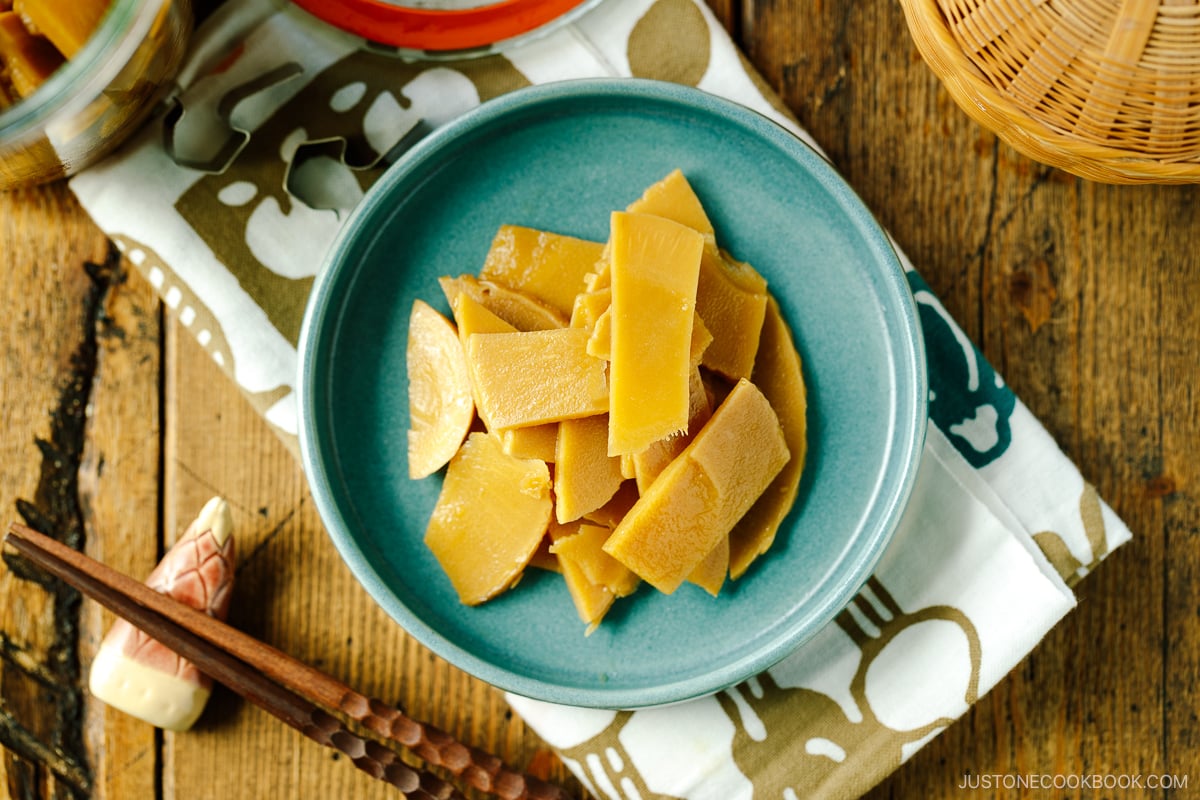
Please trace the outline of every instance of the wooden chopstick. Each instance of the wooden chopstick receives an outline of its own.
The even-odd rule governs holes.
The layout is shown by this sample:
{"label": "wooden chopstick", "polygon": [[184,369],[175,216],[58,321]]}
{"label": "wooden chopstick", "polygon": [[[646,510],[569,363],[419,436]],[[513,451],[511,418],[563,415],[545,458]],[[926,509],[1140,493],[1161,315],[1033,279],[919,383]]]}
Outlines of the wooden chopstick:
{"label": "wooden chopstick", "polygon": [[[401,761],[395,752],[357,736],[342,725],[340,721],[194,633],[167,620],[164,616],[124,593],[125,587],[113,587],[104,571],[125,578],[54,540],[15,524],[4,541],[31,562],[83,592],[193,663],[203,672],[267,711],[312,740],[346,754],[355,765],[372,776],[390,783],[412,800],[462,800],[463,796],[455,787],[433,774],[410,766]],[[193,610],[159,593],[148,590],[164,602]],[[63,558],[72,553],[76,558]]]}
{"label": "wooden chopstick", "polygon": [[346,754],[357,767],[395,786],[415,800],[446,800],[463,797],[452,785],[433,774],[406,765],[393,750],[354,734],[323,708],[345,714],[373,732],[404,746],[428,764],[446,769],[472,787],[506,800],[569,800],[562,788],[512,769],[494,755],[463,744],[441,730],[411,718],[398,709],[361,694],[340,681],[235,628],[171,598],[55,540],[14,522],[2,540],[31,562],[80,590],[196,665],[199,669],[312,739]]}

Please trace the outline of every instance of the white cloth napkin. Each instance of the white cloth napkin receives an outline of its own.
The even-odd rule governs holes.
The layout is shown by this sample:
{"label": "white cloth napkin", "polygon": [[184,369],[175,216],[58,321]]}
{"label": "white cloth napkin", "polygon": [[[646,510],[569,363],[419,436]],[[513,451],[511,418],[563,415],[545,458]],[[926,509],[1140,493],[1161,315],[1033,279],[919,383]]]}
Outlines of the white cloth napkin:
{"label": "white cloth napkin", "polygon": [[[961,714],[1018,663],[1075,603],[1070,587],[1131,535],[1022,404],[1014,397],[902,255],[920,311],[929,357],[931,392],[929,435],[914,494],[895,537],[873,577],[834,622],[783,662],[750,681],[710,697],[662,708],[621,713],[562,707],[512,696],[509,702],[599,798],[662,798],[853,797],[865,792]],[[71,180],[80,202],[289,445],[295,448],[297,340],[305,300],[326,248],[363,191],[418,126],[440,125],[490,97],[528,84],[583,77],[639,76],[686,83],[750,106],[814,144],[746,63],[704,4],[695,0],[607,0],[576,21],[507,53],[474,60],[410,63],[379,54],[280,0],[227,3],[198,33],[173,112],[151,124],[116,156]]]}

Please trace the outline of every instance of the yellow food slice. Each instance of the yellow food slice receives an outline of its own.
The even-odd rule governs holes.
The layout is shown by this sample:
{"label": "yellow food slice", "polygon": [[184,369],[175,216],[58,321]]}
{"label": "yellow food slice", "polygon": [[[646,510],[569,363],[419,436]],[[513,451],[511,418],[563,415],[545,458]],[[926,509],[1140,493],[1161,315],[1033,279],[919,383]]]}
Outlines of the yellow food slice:
{"label": "yellow food slice", "polygon": [[556,539],[551,545],[550,551],[561,559],[569,560],[578,564],[587,580],[594,585],[604,586],[618,598],[633,594],[640,582],[639,578],[630,570],[603,550],[603,546],[612,533],[610,528],[585,522],[579,525],[576,533]]}
{"label": "yellow food slice", "polygon": [[619,457],[611,457],[607,454],[608,414],[573,419],[560,422],[556,444],[554,486],[556,501],[556,519],[560,524],[574,520],[601,507],[611,499],[623,481]]}
{"label": "yellow food slice", "polygon": [[599,289],[601,290],[582,292],[574,298],[569,326],[593,330],[599,317],[608,310],[611,304],[611,288]]}
{"label": "yellow food slice", "polygon": [[606,245],[605,251],[594,273],[585,277],[585,285],[588,292],[595,292],[611,288],[611,242]]}
{"label": "yellow food slice", "polygon": [[589,625],[585,634],[591,634],[615,601],[615,596],[612,591],[603,586],[592,583],[587,578],[580,565],[569,559],[559,556],[559,562],[561,571],[579,618]]}
{"label": "yellow food slice", "polygon": [[31,35],[16,12],[0,12],[0,71],[4,72],[18,95],[27,97],[64,63],[64,57],[45,37]]}
{"label": "yellow food slice", "polygon": [[681,170],[677,169],[645,190],[642,196],[627,207],[628,212],[654,215],[672,220],[701,233],[709,244],[715,246],[715,235],[713,226],[702,204]]}
{"label": "yellow food slice", "polygon": [[472,335],[468,340],[467,357],[469,373],[475,390],[479,413],[490,431],[521,427],[604,413],[608,410],[608,390],[604,361],[586,354],[588,334],[583,329],[563,328],[554,330]]}
{"label": "yellow food slice", "polygon": [[587,345],[587,352],[594,357],[610,361],[612,357],[611,347],[612,343],[612,311],[611,306],[599,314],[591,331]]}
{"label": "yellow food slice", "polygon": [[794,504],[806,458],[807,411],[806,392],[800,356],[796,350],[790,330],[775,300],[771,298],[768,304],[753,378],[778,415],[791,458],[760,498],[737,524],[730,535],[730,576],[735,579],[743,575],[752,561],[770,547],[782,522]]}
{"label": "yellow food slice", "polygon": [[425,535],[425,542],[439,562],[464,604],[475,605],[494,597],[516,581],[537,550],[548,528],[552,512],[551,483],[547,466],[542,461],[518,459],[504,453],[497,437],[486,433],[471,433],[451,462]]}
{"label": "yellow food slice", "polygon": [[704,559],[688,577],[688,582],[698,585],[713,596],[717,596],[728,572],[730,560],[730,546],[729,537],[721,537],[716,547]]}
{"label": "yellow food slice", "polygon": [[[499,333],[516,332],[516,328],[493,313],[467,292],[457,292],[450,302],[462,349],[465,357],[469,337],[475,333]],[[475,407],[479,407],[478,393],[472,380],[471,382],[472,399]]]}
{"label": "yellow food slice", "polygon": [[635,460],[636,454],[626,454],[621,456],[621,472],[623,477],[627,479],[636,479],[636,471]]}
{"label": "yellow food slice", "polygon": [[49,39],[64,56],[71,58],[79,51],[91,36],[110,5],[109,0],[13,0],[14,11],[29,20],[38,31]]}
{"label": "yellow food slice", "polygon": [[681,453],[712,415],[712,406],[707,388],[704,383],[699,368],[692,370],[688,432],[656,442],[640,453],[633,455],[633,473],[640,493],[645,493],[653,482],[669,463]]}
{"label": "yellow food slice", "polygon": [[460,340],[465,351],[469,335],[476,333],[498,333],[517,332],[517,328],[494,313],[469,293],[461,292],[455,295],[451,305]]}
{"label": "yellow food slice", "polygon": [[693,319],[692,336],[689,351],[689,365],[693,368],[700,366],[703,362],[703,357],[714,340],[713,335],[698,312]]}
{"label": "yellow food slice", "polygon": [[441,277],[439,283],[450,307],[454,307],[455,298],[464,292],[501,319],[522,331],[545,330],[566,327],[568,320],[566,315],[525,294],[490,281],[481,281],[470,275],[463,275],[457,278]]}
{"label": "yellow food slice", "polygon": [[699,273],[696,304],[698,313],[714,338],[702,357],[704,366],[734,380],[751,377],[767,303],[767,286],[765,280],[747,264],[706,249]]}
{"label": "yellow food slice", "polygon": [[[612,327],[611,305],[599,314],[591,331],[587,349],[590,355],[611,361]],[[689,352],[689,364],[694,367],[702,363],[703,356],[714,338],[698,314],[693,317],[692,337]]]}
{"label": "yellow food slice", "polygon": [[548,536],[543,536],[542,539],[530,560],[528,566],[561,574],[561,568],[557,556],[550,551],[551,541]]}
{"label": "yellow food slice", "polygon": [[515,225],[502,225],[495,236],[479,276],[520,291],[567,315],[571,313],[575,297],[585,290],[585,275],[595,272],[605,244]]}
{"label": "yellow food slice", "polygon": [[410,425],[407,435],[408,468],[410,477],[416,479],[428,476],[449,462],[468,433],[474,417],[474,405],[464,352],[453,324],[421,299],[414,302],[410,315],[406,353]]}
{"label": "yellow food slice", "polygon": [[705,237],[706,247],[699,277],[696,302],[698,311],[714,336],[713,346],[705,352],[704,365],[734,380],[750,376],[764,312],[767,283],[750,265],[738,261],[716,247],[714,228],[698,197],[680,170],[676,170],[646,190],[642,197],[626,209],[631,212],[657,215],[677,222],[699,232]]}
{"label": "yellow food slice", "polygon": [[614,529],[637,501],[639,495],[635,482],[627,479],[618,489],[612,498],[603,506],[584,515],[584,520],[609,528]]}
{"label": "yellow food slice", "polygon": [[698,273],[705,240],[696,231],[661,217],[615,211],[611,217],[612,341],[609,453],[613,455],[632,454],[643,450],[653,442],[686,429],[689,405],[689,363]]}
{"label": "yellow food slice", "polygon": [[503,429],[499,431],[503,449],[509,454],[521,458],[536,458],[551,464],[556,460],[556,445],[559,428],[558,423],[546,423],[520,428]]}
{"label": "yellow food slice", "polygon": [[579,618],[589,625],[585,634],[590,635],[613,603],[616,597],[610,590],[589,580],[582,566],[576,561],[568,556],[559,555],[556,551],[559,542],[572,538],[578,533],[582,523],[576,522],[560,525],[551,518],[548,533],[550,557],[555,559]]}
{"label": "yellow food slice", "polygon": [[751,383],[744,379],[737,384],[688,447],[669,464],[616,528],[603,549],[662,592],[671,594],[715,548],[786,464],[789,454],[781,425],[765,396]]}

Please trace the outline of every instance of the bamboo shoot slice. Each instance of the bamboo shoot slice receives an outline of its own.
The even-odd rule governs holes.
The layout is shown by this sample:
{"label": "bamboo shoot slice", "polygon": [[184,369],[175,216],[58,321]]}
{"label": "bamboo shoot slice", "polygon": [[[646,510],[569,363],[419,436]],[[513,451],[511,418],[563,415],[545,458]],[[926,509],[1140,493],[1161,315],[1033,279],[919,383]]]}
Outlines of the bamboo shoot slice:
{"label": "bamboo shoot slice", "polygon": [[731,532],[730,576],[735,580],[745,573],[751,562],[770,547],[780,526],[794,504],[805,463],[807,445],[806,392],[801,361],[788,326],[776,301],[772,297],[768,304],[754,374],[755,381],[778,415],[791,458],[771,484]]}
{"label": "bamboo shoot slice", "polygon": [[751,377],[767,303],[767,288],[765,280],[749,265],[706,249],[699,272],[697,294],[697,311],[712,334],[712,344],[704,351],[703,365],[733,380]]}
{"label": "bamboo shoot slice", "polygon": [[13,6],[15,11],[25,18],[67,58],[74,57],[95,31],[110,4],[107,0],[14,0]]}
{"label": "bamboo shoot slice", "polygon": [[475,391],[479,414],[490,431],[534,425],[599,414],[608,411],[608,389],[604,362],[586,353],[588,334],[583,329],[563,328],[554,330],[509,333],[475,334],[469,336],[467,354],[468,368]]}
{"label": "bamboo shoot slice", "polygon": [[677,169],[646,189],[642,196],[627,207],[627,212],[647,214],[663,217],[679,223],[700,233],[705,237],[706,243],[715,248],[715,235],[714,228],[701,202],[681,170]]}
{"label": "bamboo shoot slice", "polygon": [[685,450],[669,464],[620,523],[603,548],[660,591],[671,594],[717,546],[786,464],[790,456],[778,418],[761,392],[750,381],[741,380]]}
{"label": "bamboo shoot slice", "polygon": [[688,577],[688,582],[698,585],[714,597],[718,596],[720,590],[728,573],[730,560],[730,538],[726,536],[720,539],[717,545],[705,558]]}
{"label": "bamboo shoot slice", "polygon": [[568,320],[567,316],[528,295],[490,281],[481,281],[470,275],[464,275],[457,278],[443,277],[438,280],[450,307],[454,307],[455,297],[464,292],[506,322],[521,331],[544,330],[566,327]]}
{"label": "bamboo shoot slice", "polygon": [[419,299],[414,302],[410,315],[406,353],[410,425],[407,435],[408,476],[414,479],[424,478],[440,469],[450,461],[467,435],[474,418],[474,403],[463,349],[453,324],[425,302]]}
{"label": "bamboo shoot slice", "polygon": [[704,384],[699,368],[695,368],[692,372],[689,421],[687,433],[658,441],[640,453],[633,455],[633,470],[639,493],[645,493],[653,482],[669,463],[681,453],[712,415],[712,407],[707,388]]}
{"label": "bamboo shoot slice", "polygon": [[607,454],[608,418],[607,414],[560,422],[556,445],[554,486],[556,501],[556,519],[561,525],[576,519],[601,507],[611,499],[623,481],[619,457],[612,457]]}
{"label": "bamboo shoot slice", "polygon": [[552,512],[551,481],[545,462],[515,458],[504,453],[496,436],[478,432],[470,435],[450,464],[424,538],[464,604],[477,605],[497,595],[515,583],[537,550],[548,528]]}
{"label": "bamboo shoot slice", "polygon": [[30,35],[16,12],[0,12],[0,67],[6,74],[13,88],[20,97],[28,97],[65,62],[62,56],[45,37]]}
{"label": "bamboo shoot slice", "polygon": [[480,278],[504,285],[537,299],[565,315],[570,315],[575,297],[585,290],[585,276],[594,272],[603,252],[604,244],[516,225],[502,225],[495,236],[480,273]]}
{"label": "bamboo shoot slice", "polygon": [[570,559],[579,565],[584,575],[592,584],[604,586],[617,597],[628,596],[635,591],[640,582],[635,574],[603,550],[603,546],[612,533],[610,528],[585,522],[578,526],[577,532],[554,541],[549,550],[561,559]]}
{"label": "bamboo shoot slice", "polygon": [[535,458],[552,464],[556,459],[556,445],[559,428],[559,423],[547,423],[527,427],[503,429],[499,431],[503,449],[507,453],[519,458]]}
{"label": "bamboo shoot slice", "polygon": [[661,217],[614,211],[611,219],[612,325],[609,454],[631,456],[656,441],[687,429],[689,407],[690,355],[698,274],[705,240],[696,231]]}

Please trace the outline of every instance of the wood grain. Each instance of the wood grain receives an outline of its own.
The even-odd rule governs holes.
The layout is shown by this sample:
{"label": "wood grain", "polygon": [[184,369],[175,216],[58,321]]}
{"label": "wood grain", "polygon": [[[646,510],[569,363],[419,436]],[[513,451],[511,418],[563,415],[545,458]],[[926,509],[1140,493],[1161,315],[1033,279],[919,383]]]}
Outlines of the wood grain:
{"label": "wood grain", "polygon": [[[100,266],[87,273],[83,263],[104,264],[109,250],[102,235],[81,215],[63,186],[16,193],[0,196],[0,253],[3,259],[3,303],[8,312],[0,316],[0,364],[5,372],[0,385],[0,506],[4,513],[77,543],[83,535],[75,479],[84,441],[84,406],[94,372],[95,316],[108,279]],[[61,796],[87,791],[93,779],[84,755],[79,717],[83,697],[77,686],[78,596],[62,587],[41,583],[36,574],[18,577],[11,567],[0,571],[0,744],[0,782],[10,797]]]}
{"label": "wood grain", "polygon": [[[152,288],[125,265],[118,265],[97,325],[97,363],[91,394],[85,450],[79,468],[79,496],[85,529],[85,553],[126,574],[143,580],[156,565],[161,552],[159,499],[161,442],[160,418],[161,338],[161,305]],[[87,702],[83,727],[93,776],[93,795],[100,798],[152,797],[158,774],[157,736],[150,725],[96,702]],[[87,677],[93,658],[114,617],[94,602],[84,601],[81,612],[79,640],[81,675]]]}

